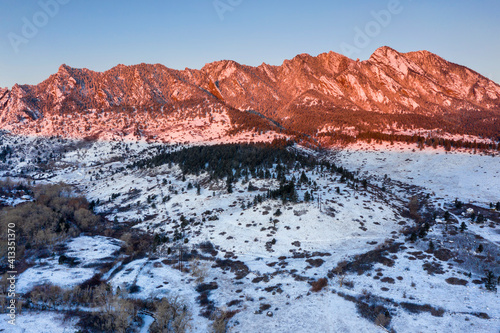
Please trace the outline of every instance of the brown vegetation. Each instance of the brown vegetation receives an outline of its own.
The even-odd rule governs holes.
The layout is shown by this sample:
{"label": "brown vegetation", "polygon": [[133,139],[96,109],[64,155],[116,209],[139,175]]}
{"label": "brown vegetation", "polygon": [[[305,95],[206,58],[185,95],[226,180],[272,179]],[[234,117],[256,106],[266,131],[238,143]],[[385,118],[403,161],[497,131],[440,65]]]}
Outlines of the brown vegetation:
{"label": "brown vegetation", "polygon": [[[25,255],[44,256],[44,249],[51,249],[54,245],[71,237],[75,237],[82,232],[94,232],[102,220],[90,210],[89,204],[84,197],[75,196],[67,185],[59,184],[57,185],[42,185],[34,187],[28,187],[33,193],[34,201],[20,204],[14,207],[5,207],[0,212],[0,238],[7,239],[8,225],[15,226],[17,246],[16,256],[21,262]],[[0,246],[1,253],[5,254],[7,242],[3,242]],[[9,184],[0,182],[0,189]]]}
{"label": "brown vegetation", "polygon": [[311,283],[311,291],[316,292],[318,292],[328,285],[328,279],[326,278],[321,278],[316,281],[312,282]]}

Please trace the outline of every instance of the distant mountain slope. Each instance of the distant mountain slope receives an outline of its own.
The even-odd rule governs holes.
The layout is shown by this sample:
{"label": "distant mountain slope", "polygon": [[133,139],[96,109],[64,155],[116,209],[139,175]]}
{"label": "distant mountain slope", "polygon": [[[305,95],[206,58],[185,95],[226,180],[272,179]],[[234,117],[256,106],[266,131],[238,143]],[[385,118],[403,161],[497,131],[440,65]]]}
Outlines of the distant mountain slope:
{"label": "distant mountain slope", "polygon": [[[158,64],[152,65],[143,64],[131,66],[119,65],[105,72],[96,72],[86,69],[76,69],[62,64],[57,72],[38,85],[15,85],[12,90],[0,89],[0,127],[14,132],[68,135],[74,132],[68,125],[77,126],[79,135],[97,135],[109,132],[128,134],[133,126],[154,136],[190,119],[213,119],[214,112],[222,116],[217,126],[209,122],[199,128],[204,130],[225,127],[217,136],[244,131],[263,132],[284,129],[314,136],[321,132],[402,129],[441,129],[447,132],[495,137],[500,135],[500,85],[467,68],[447,61],[427,51],[400,53],[388,47],[382,47],[375,51],[369,60],[359,62],[332,52],[321,54],[316,57],[301,54],[279,66],[262,65],[255,67],[241,65],[233,61],[220,61],[208,64],[200,70],[174,70]],[[107,126],[96,126],[93,118],[104,120]]]}

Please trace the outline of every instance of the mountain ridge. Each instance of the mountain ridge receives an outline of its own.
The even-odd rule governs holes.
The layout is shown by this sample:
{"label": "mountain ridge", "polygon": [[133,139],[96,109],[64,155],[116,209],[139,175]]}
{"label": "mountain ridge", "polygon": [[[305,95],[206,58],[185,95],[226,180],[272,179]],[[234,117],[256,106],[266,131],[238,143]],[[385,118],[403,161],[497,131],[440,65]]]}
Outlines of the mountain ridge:
{"label": "mountain ridge", "polygon": [[[443,131],[488,136],[497,135],[500,122],[500,85],[468,68],[448,61],[428,51],[401,53],[385,45],[377,49],[367,60],[357,61],[331,51],[314,56],[304,53],[285,61],[279,66],[264,64],[255,67],[240,64],[232,60],[223,60],[205,64],[201,69],[171,69],[161,64],[117,65],[103,72],[74,68],[62,63],[57,72],[37,85],[15,85],[10,89],[0,88],[0,127],[15,132],[31,132],[22,128],[45,127],[44,118],[68,112],[83,113],[93,110],[110,110],[114,108],[138,108],[183,110],[189,114],[196,108],[219,109],[229,115],[232,130],[245,125],[248,130],[276,130],[269,121],[265,126],[266,117],[293,131],[315,136],[320,132],[339,131],[354,127],[356,131],[393,128],[430,128],[443,123]],[[248,115],[250,110],[262,115],[261,121]],[[186,118],[179,113],[179,119]],[[482,132],[480,126],[487,128]]]}

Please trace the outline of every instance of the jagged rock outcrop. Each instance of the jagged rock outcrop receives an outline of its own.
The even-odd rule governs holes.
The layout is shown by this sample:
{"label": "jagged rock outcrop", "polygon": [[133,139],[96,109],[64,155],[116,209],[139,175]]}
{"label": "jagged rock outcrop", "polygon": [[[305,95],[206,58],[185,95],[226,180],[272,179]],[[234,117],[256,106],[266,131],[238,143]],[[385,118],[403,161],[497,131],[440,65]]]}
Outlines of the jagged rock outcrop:
{"label": "jagged rock outcrop", "polygon": [[[92,112],[126,109],[161,112],[156,116],[161,118],[166,110],[177,115],[176,121],[188,118],[194,113],[210,114],[214,109],[226,114],[234,130],[247,119],[236,113],[251,110],[254,118],[256,113],[283,125],[289,129],[314,135],[317,130],[353,126],[363,123],[369,128],[385,128],[395,125],[402,128],[431,127],[444,121],[446,129],[473,133],[479,124],[494,128],[500,120],[500,85],[467,68],[447,61],[427,51],[400,53],[388,47],[381,47],[367,61],[355,61],[333,52],[313,56],[302,54],[283,62],[282,66],[261,65],[257,67],[245,66],[232,61],[220,61],[208,64],[199,70],[173,70],[159,64],[151,65],[144,64],[129,66],[119,65],[105,72],[98,72],[61,65],[57,72],[38,85],[16,85],[10,90],[0,88],[0,127],[17,132],[26,127],[48,134],[53,123],[71,113],[73,118]],[[463,118],[469,113],[474,114],[472,123],[462,124]],[[119,130],[123,125],[108,124],[108,130]],[[47,117],[52,117],[52,123],[42,121]],[[141,124],[146,131],[149,124]]]}

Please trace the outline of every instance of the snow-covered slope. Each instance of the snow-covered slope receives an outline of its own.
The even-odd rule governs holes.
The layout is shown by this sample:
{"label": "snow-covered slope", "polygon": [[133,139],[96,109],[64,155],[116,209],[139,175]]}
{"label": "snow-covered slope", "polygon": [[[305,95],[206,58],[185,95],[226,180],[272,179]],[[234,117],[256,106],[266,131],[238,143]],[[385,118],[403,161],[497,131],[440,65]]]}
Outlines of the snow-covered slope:
{"label": "snow-covered slope", "polygon": [[[500,326],[497,294],[484,289],[484,269],[488,268],[500,275],[498,236],[500,217],[487,203],[500,201],[500,186],[495,186],[498,176],[497,157],[459,153],[454,154],[431,148],[413,151],[417,146],[357,147],[340,151],[314,151],[298,146],[289,149],[336,162],[368,182],[366,187],[344,179],[341,174],[316,167],[292,167],[286,177],[299,179],[303,171],[308,180],[297,186],[298,203],[268,199],[261,203],[255,202],[256,196],[279,187],[279,182],[274,178],[243,177],[233,184],[232,194],[226,191],[226,181],[212,179],[205,173],[184,175],[178,165],[168,164],[146,168],[126,168],[136,161],[155,156],[163,145],[140,142],[86,142],[61,139],[3,136],[3,144],[15,148],[7,164],[2,164],[1,176],[30,176],[40,184],[65,182],[72,185],[90,200],[101,202],[95,209],[118,227],[132,223],[133,231],[166,236],[170,239],[143,258],[112,255],[122,245],[119,240],[100,236],[81,236],[66,242],[67,255],[82,260],[74,267],[59,265],[57,257],[42,259],[19,276],[19,291],[25,292],[38,283],[49,282],[70,288],[89,278],[102,267],[108,267],[102,277],[116,290],[136,289],[128,297],[144,299],[176,298],[187,304],[193,316],[191,332],[207,332],[214,319],[206,315],[210,307],[235,314],[228,323],[231,332],[386,332],[382,325],[397,332],[496,332]],[[408,202],[416,197],[421,199],[421,216],[430,226],[427,233],[412,241],[409,233],[422,227],[408,213]],[[472,223],[469,216],[454,207],[456,197],[469,208],[490,213],[491,219],[482,224]],[[36,313],[26,313],[20,316],[19,325],[30,332]],[[56,324],[43,323],[56,333],[72,326],[55,317]],[[315,293],[310,284],[327,277],[325,287]],[[444,224],[444,211],[451,211],[452,221]],[[315,200],[304,202],[306,191],[313,193]],[[54,157],[49,168],[42,168],[51,153]],[[201,184],[199,193],[188,184]],[[168,146],[173,151],[182,150],[184,146]],[[462,222],[468,227],[463,233],[458,230]],[[479,244],[484,246],[484,254],[476,252]],[[39,152],[30,151],[33,146],[39,147]],[[277,174],[277,164],[270,171]],[[249,191],[250,182],[256,190]]]}

